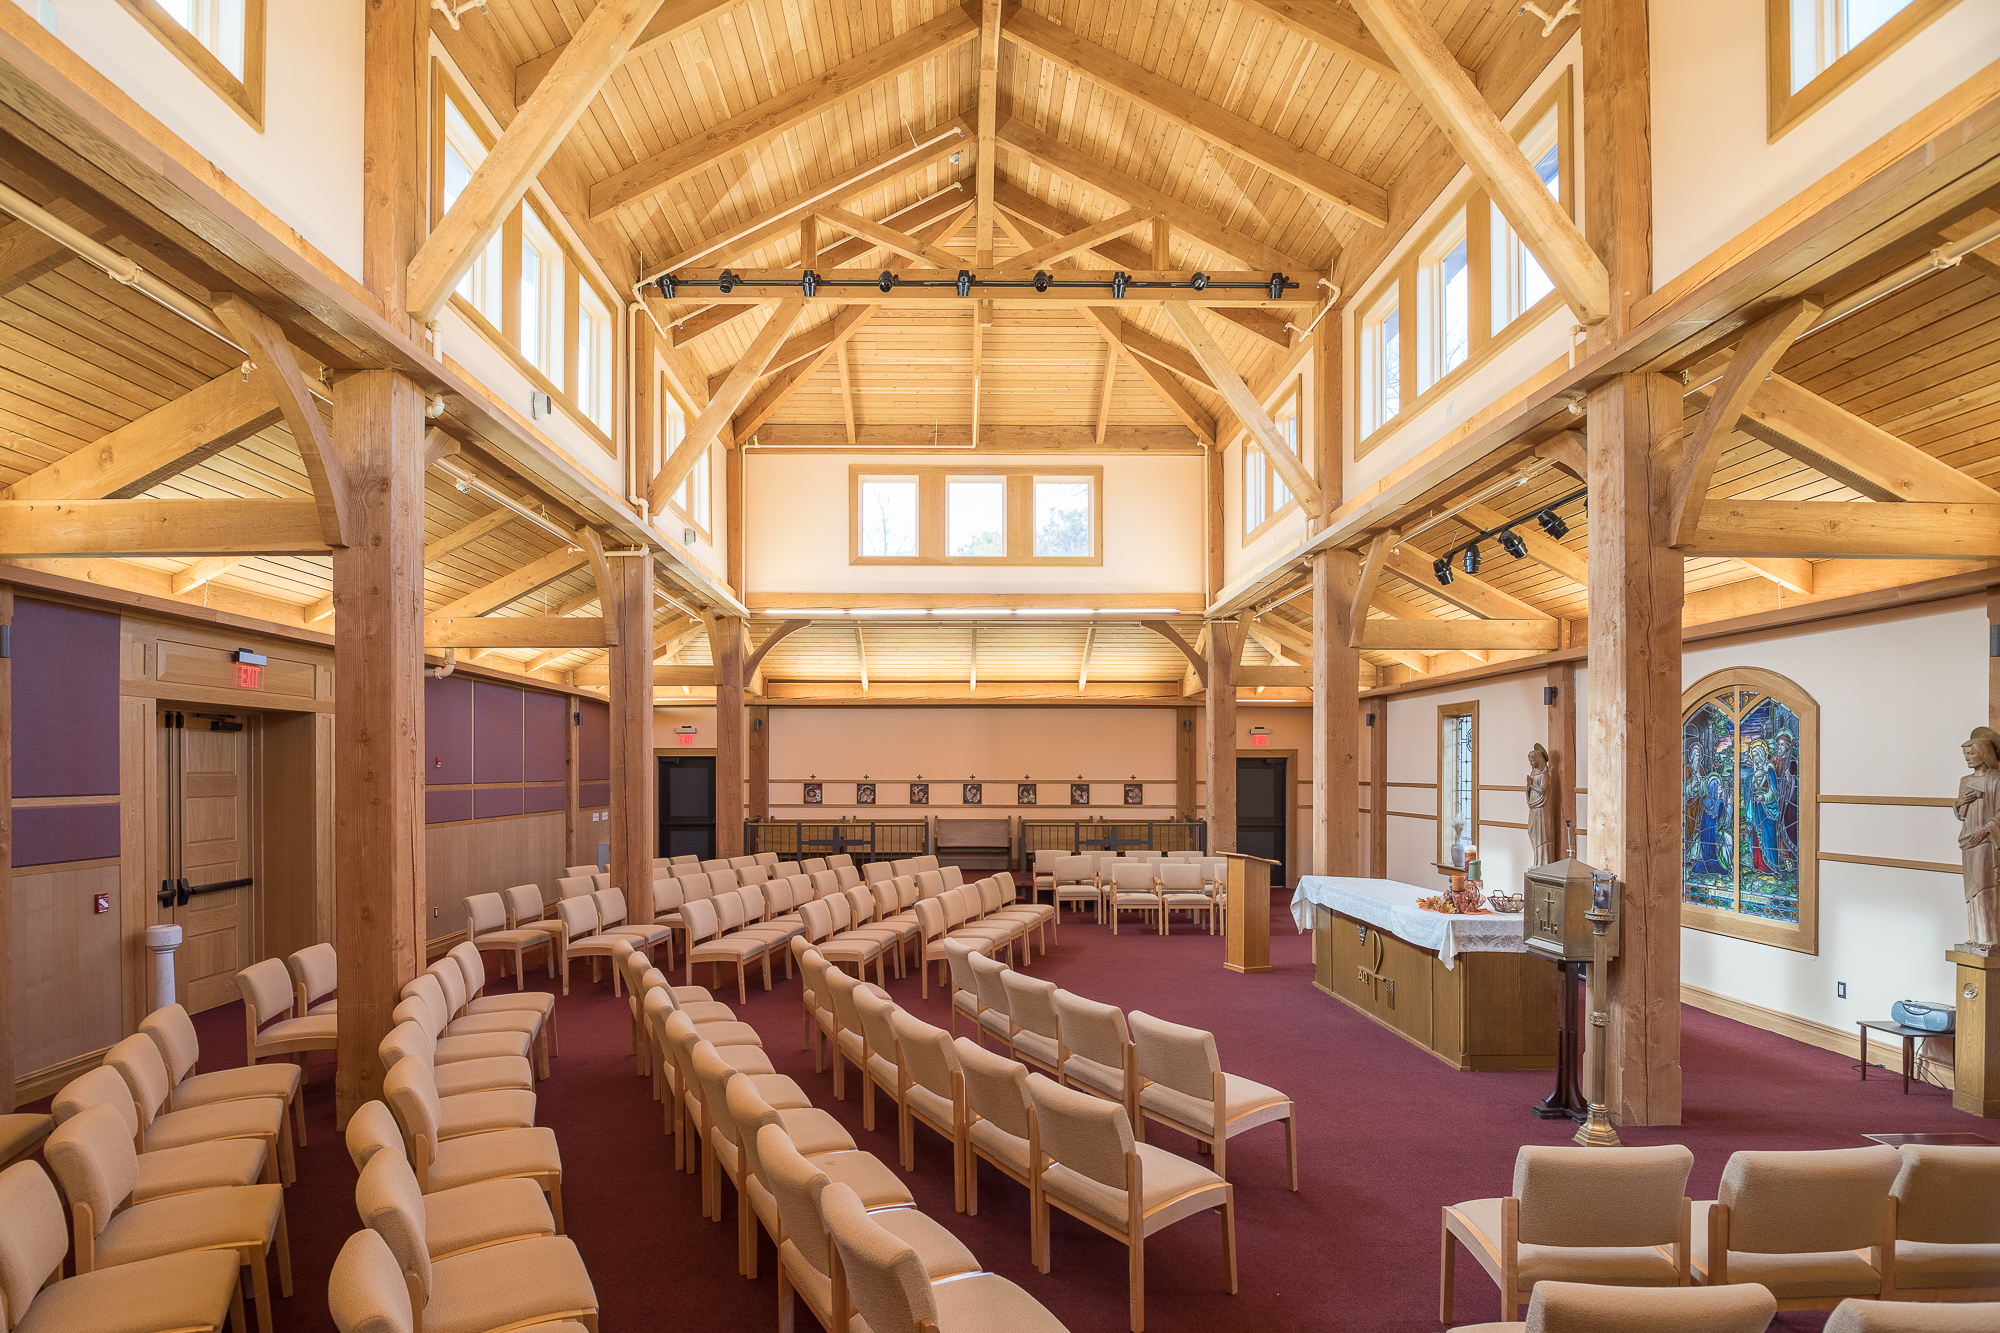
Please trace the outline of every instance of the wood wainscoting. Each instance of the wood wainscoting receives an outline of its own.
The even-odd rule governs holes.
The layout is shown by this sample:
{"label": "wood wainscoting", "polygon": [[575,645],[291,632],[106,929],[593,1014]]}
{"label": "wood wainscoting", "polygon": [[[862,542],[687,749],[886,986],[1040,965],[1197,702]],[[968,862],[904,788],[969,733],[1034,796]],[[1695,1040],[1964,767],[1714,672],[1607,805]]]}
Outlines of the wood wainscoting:
{"label": "wood wainscoting", "polygon": [[[1682,982],[1681,991],[1683,1002],[1696,1008],[1835,1053],[1858,1062],[1860,1057],[1859,1030],[1844,1030]],[[1900,1042],[1878,1034],[1870,1043],[1871,1063],[1879,1061],[1893,1077],[1900,1069]],[[1948,1090],[1954,1087],[1953,1067],[1926,1057],[1924,1065]],[[1928,1043],[1919,1044],[1920,1055]]]}
{"label": "wood wainscoting", "polygon": [[494,892],[517,884],[538,883],[546,901],[557,897],[557,881],[563,871],[568,828],[564,811],[559,811],[429,826],[425,839],[425,882],[430,911],[427,915],[428,934],[433,944],[463,931],[465,923],[464,899],[471,895]]}

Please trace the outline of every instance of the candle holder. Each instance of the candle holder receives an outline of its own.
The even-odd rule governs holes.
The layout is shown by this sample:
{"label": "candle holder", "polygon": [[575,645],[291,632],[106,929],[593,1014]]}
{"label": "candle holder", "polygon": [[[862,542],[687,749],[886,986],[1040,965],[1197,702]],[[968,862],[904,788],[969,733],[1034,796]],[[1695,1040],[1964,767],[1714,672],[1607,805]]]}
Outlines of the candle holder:
{"label": "candle holder", "polygon": [[1587,1049],[1586,1061],[1590,1077],[1587,1118],[1572,1140],[1579,1145],[1589,1147],[1623,1146],[1609,1119],[1606,1101],[1606,1074],[1608,1013],[1606,1006],[1607,931],[1612,919],[1608,890],[1601,895],[1594,884],[1592,906],[1585,914],[1593,932],[1590,983],[1590,1012],[1586,1034]]}

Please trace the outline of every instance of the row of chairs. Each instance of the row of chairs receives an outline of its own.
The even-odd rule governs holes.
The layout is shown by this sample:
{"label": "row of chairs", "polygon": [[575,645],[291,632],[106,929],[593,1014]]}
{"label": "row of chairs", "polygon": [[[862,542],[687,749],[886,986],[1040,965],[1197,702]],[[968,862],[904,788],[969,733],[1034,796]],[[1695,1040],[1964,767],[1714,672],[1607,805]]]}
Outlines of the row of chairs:
{"label": "row of chairs", "polygon": [[[1146,1237],[1186,1217],[1212,1211],[1221,1215],[1226,1291],[1237,1291],[1233,1187],[1215,1171],[1137,1140],[1126,1107],[1085,1087],[1067,1086],[966,1038],[957,1038],[898,1007],[883,989],[844,974],[810,947],[800,947],[800,963],[819,1029],[829,1035],[834,1053],[836,1097],[845,1097],[840,1075],[851,1062],[862,1082],[864,1129],[875,1129],[874,1099],[878,1088],[898,1106],[898,1143],[904,1170],[914,1168],[913,1131],[919,1123],[945,1137],[953,1147],[955,1207],[977,1214],[979,1164],[983,1161],[1028,1190],[1030,1199],[1029,1257],[1044,1274],[1050,1270],[1048,1209],[1056,1207],[1128,1246],[1130,1325],[1136,1333],[1144,1327],[1144,1249]],[[969,945],[954,943],[954,954],[971,954]]]}
{"label": "row of chairs", "polygon": [[1604,1150],[1529,1145],[1519,1149],[1511,1195],[1446,1206],[1442,1217],[1440,1319],[1453,1322],[1455,1250],[1462,1245],[1499,1285],[1502,1318],[1510,1321],[1539,1281],[1564,1280],[1647,1286],[1762,1284],[1784,1309],[1827,1309],[1850,1297],[1900,1301],[2000,1301],[2000,1151],[1981,1147],[1917,1146],[1734,1153],[1726,1165],[1716,1200],[1692,1203],[1684,1193],[1694,1154],[1681,1144]]}
{"label": "row of chairs", "polygon": [[[1651,1289],[1552,1281],[1537,1284],[1524,1321],[1462,1326],[1461,1333],[1676,1333],[1765,1333],[1782,1304],[1766,1287],[1755,1283],[1718,1287],[1675,1287]],[[2000,1324],[2000,1305],[1921,1306],[1849,1297],[1840,1301],[1824,1326],[1825,1333],[1988,1333]]]}
{"label": "row of chairs", "polygon": [[826,1329],[849,1327],[855,1314],[880,1333],[998,1326],[1033,1333],[1057,1333],[1063,1326],[1016,1284],[982,1269],[975,1257],[945,1229],[915,1209],[913,1197],[886,1165],[864,1150],[789,1077],[775,1073],[755,1031],[697,988],[673,987],[658,969],[647,969],[638,980],[656,1098],[665,1104],[667,1128],[676,1141],[676,1167],[700,1174],[703,1217],[721,1220],[723,1182],[737,1189],[739,1271],[749,1279],[758,1276],[758,1229],[768,1234],[778,1255],[779,1328],[791,1329],[793,1300],[801,1298]]}
{"label": "row of chairs", "polygon": [[1213,934],[1223,905],[1226,862],[1220,858],[1202,858],[1193,854],[1160,854],[1125,857],[1110,854],[1046,855],[1038,852],[1035,867],[1037,893],[1046,886],[1059,909],[1064,903],[1088,905],[1100,924],[1108,922],[1116,934],[1122,913],[1133,912],[1152,918],[1158,933],[1166,934],[1170,913],[1180,911],[1205,922]]}

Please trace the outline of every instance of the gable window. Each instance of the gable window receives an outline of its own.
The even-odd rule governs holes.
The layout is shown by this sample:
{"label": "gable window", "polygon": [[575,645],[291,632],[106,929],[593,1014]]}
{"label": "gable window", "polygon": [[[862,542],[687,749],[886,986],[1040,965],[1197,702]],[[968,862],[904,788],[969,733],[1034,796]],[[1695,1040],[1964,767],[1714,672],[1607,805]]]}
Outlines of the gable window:
{"label": "gable window", "polygon": [[[1364,456],[1380,442],[1379,435],[1410,413],[1428,408],[1509,344],[1548,318],[1561,299],[1544,270],[1496,202],[1474,183],[1463,188],[1357,298],[1355,381],[1356,459]],[[1530,168],[1567,214],[1575,216],[1573,72],[1565,69],[1548,91],[1520,120],[1513,134]]]}
{"label": "gable window", "polygon": [[1817,953],[1817,704],[1784,676],[1753,668],[1733,668],[1707,676],[1684,692],[1682,729],[1683,925],[1809,953]]}
{"label": "gable window", "polygon": [[1024,468],[880,467],[850,466],[850,563],[955,564],[1102,564],[1102,471],[1095,468],[1051,475]]}
{"label": "gable window", "polygon": [[[1295,509],[1295,498],[1262,444],[1246,433],[1242,454],[1243,540],[1246,545],[1263,533],[1272,522]],[[1272,409],[1271,416],[1278,433],[1294,457],[1300,456],[1298,421],[1299,382],[1295,379]]]}
{"label": "gable window", "polygon": [[1955,4],[1957,0],[1767,0],[1767,137],[1773,142],[1822,104],[1833,97]]}
{"label": "gable window", "polygon": [[[572,420],[612,455],[617,451],[619,305],[560,231],[557,218],[531,195],[514,208],[453,290],[449,307],[496,346],[505,350],[535,389],[564,404]],[[449,211],[489,153],[494,137],[438,61],[432,64],[431,219],[433,226]]]}
{"label": "gable window", "polygon": [[263,131],[266,0],[118,0],[121,5],[258,131]]}

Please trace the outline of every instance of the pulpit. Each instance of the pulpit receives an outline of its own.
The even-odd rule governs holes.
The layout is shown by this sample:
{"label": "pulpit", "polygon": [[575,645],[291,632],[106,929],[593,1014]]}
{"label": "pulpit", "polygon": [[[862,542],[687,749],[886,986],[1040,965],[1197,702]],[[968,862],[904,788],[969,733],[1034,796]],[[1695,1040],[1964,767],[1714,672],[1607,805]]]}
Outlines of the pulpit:
{"label": "pulpit", "polygon": [[1225,967],[1235,972],[1258,973],[1270,971],[1270,871],[1278,862],[1241,853],[1225,853],[1226,930]]}

